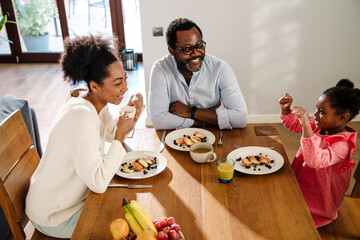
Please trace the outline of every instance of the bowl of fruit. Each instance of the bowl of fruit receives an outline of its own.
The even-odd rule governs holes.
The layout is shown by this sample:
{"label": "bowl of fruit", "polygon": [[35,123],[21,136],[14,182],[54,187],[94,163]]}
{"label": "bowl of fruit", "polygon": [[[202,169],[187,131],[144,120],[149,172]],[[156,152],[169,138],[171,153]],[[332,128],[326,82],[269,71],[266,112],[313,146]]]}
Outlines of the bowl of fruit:
{"label": "bowl of fruit", "polygon": [[181,230],[181,227],[175,221],[174,217],[164,217],[160,220],[156,220],[154,221],[154,225],[157,231],[158,231],[157,238],[159,240],[185,240],[185,238],[180,230]]}
{"label": "bowl of fruit", "polygon": [[112,221],[110,225],[110,231],[115,240],[185,240],[183,235],[180,230],[181,230],[180,225],[176,224],[174,217],[165,218],[165,217],[160,220],[153,220],[143,206],[135,200],[128,201],[125,199],[123,199],[123,208],[125,211],[125,219],[119,218]]}

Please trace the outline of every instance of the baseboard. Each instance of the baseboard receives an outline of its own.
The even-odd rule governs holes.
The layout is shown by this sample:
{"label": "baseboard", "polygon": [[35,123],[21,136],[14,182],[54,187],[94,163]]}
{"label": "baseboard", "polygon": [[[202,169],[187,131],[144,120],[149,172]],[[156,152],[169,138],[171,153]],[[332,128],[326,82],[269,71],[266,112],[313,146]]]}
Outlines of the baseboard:
{"label": "baseboard", "polygon": [[251,114],[249,115],[248,116],[248,123],[281,123],[279,114]]}
{"label": "baseboard", "polygon": [[[251,114],[249,115],[248,116],[248,123],[281,123],[279,114]],[[147,117],[145,121],[146,128],[147,127],[153,127],[150,117]],[[351,122],[360,122],[360,115],[359,115],[355,117]]]}
{"label": "baseboard", "polygon": [[[248,123],[281,123],[280,118],[280,114],[252,114],[248,115]],[[360,114],[350,121],[353,122],[359,122],[360,120]]]}

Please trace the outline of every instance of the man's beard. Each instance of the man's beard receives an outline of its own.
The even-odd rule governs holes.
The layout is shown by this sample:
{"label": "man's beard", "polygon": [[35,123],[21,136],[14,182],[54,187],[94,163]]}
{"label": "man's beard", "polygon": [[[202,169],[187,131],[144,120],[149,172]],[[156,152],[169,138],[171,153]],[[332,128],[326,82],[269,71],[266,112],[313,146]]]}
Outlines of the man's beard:
{"label": "man's beard", "polygon": [[192,68],[191,67],[189,63],[189,59],[187,62],[186,60],[185,67],[186,69],[191,72],[198,72],[201,68],[203,61],[203,57],[199,56],[200,60],[201,60],[200,62],[200,66],[197,68],[196,69]]}

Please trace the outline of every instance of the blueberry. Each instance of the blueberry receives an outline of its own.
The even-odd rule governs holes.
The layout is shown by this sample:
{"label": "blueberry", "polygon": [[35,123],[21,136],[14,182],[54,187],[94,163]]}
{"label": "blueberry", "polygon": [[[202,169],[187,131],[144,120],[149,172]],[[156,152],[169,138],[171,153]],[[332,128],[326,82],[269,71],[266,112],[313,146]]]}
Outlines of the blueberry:
{"label": "blueberry", "polygon": [[142,172],[145,174],[149,173],[145,170]]}
{"label": "blueberry", "polygon": [[127,167],[131,170],[133,169],[133,166],[131,166]]}
{"label": "blueberry", "polygon": [[269,161],[272,163],[274,163],[274,160]]}
{"label": "blueberry", "polygon": [[155,162],[157,159],[157,157],[154,157]]}
{"label": "blueberry", "polygon": [[249,169],[250,169],[250,166],[247,166],[244,168]]}
{"label": "blueberry", "polygon": [[262,153],[259,153],[259,155],[262,155]]}
{"label": "blueberry", "polygon": [[258,168],[258,172],[259,171],[262,169]]}
{"label": "blueberry", "polygon": [[123,169],[121,169],[121,172],[123,172]]}
{"label": "blueberry", "polygon": [[257,155],[255,156],[256,160],[259,160],[261,158]]}

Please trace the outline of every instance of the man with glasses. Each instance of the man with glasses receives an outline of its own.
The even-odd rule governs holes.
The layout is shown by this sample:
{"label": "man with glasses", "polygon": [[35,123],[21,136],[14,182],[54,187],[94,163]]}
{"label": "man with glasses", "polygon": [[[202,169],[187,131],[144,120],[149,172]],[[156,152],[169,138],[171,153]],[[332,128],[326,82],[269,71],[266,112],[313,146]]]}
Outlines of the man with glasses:
{"label": "man with glasses", "polygon": [[234,73],[230,66],[226,62],[207,53],[205,53],[206,43],[203,39],[202,31],[195,23],[182,17],[171,22],[166,33],[169,55],[155,62],[152,68],[150,79],[149,110],[153,126],[157,129],[172,129],[194,127],[216,126],[220,129],[242,128],[246,126],[247,120],[247,107]]}

